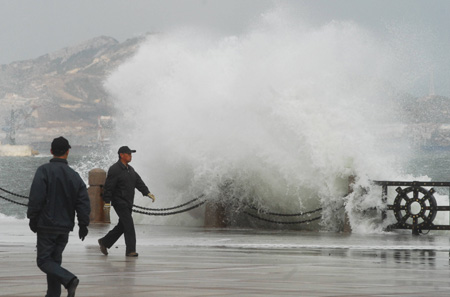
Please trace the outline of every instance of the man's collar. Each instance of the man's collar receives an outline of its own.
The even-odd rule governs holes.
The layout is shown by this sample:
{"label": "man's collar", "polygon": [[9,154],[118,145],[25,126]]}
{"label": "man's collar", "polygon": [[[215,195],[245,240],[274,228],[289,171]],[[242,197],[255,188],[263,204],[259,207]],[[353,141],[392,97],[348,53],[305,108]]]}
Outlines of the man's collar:
{"label": "man's collar", "polygon": [[68,164],[67,160],[66,159],[54,157],[54,158],[51,159],[50,162],[59,162]]}
{"label": "man's collar", "polygon": [[128,166],[126,165],[122,162],[121,162],[120,158],[119,161],[116,163],[119,163],[122,169],[127,169],[131,166],[129,164]]}

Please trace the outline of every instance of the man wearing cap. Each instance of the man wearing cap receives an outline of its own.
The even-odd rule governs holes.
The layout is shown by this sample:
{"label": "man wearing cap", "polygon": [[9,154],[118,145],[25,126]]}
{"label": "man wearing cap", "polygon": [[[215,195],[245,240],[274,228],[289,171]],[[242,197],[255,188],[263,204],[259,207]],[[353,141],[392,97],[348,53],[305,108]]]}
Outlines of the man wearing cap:
{"label": "man wearing cap", "polygon": [[49,163],[40,166],[36,172],[31,187],[27,212],[27,216],[30,220],[29,225],[31,230],[37,234],[37,264],[40,269],[47,274],[47,297],[61,296],[61,284],[67,289],[69,297],[75,296],[75,291],[79,282],[78,278],[69,271],[61,267],[63,251],[68,242],[69,233],[74,227],[74,218],[76,212],[79,228],[79,238],[83,241],[88,232],[90,209],[90,202],[85,184],[77,172],[68,166],[67,158],[71,147],[68,141],[63,136],[54,139],[51,145],[51,152],[53,156]]}
{"label": "man wearing cap", "polygon": [[136,237],[132,213],[132,209],[134,202],[135,189],[138,189],[144,196],[148,196],[154,203],[155,195],[151,194],[147,187],[133,167],[129,165],[132,159],[132,154],[137,150],[132,150],[127,146],[123,146],[118,149],[119,160],[109,168],[104,188],[103,200],[106,202],[105,206],[109,206],[111,203],[119,218],[118,224],[103,237],[98,240],[101,252],[105,255],[109,255],[107,249],[111,248],[112,246],[123,234],[125,238],[126,252],[126,257],[137,257],[136,246]]}

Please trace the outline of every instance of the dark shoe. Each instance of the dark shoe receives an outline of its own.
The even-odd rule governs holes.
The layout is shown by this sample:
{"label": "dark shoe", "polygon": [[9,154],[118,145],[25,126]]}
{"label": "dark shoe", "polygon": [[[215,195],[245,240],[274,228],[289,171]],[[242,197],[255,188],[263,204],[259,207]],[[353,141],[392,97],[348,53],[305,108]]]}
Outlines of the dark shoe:
{"label": "dark shoe", "polygon": [[100,238],[98,241],[101,252],[105,255],[108,255],[108,252],[106,246],[104,246],[102,241]]}
{"label": "dark shoe", "polygon": [[127,252],[126,257],[138,257],[138,253],[134,252],[130,252],[132,253],[128,253]]}
{"label": "dark shoe", "polygon": [[75,277],[76,278],[72,279],[67,288],[68,293],[68,297],[73,297],[75,296],[75,292],[77,287],[79,283],[79,279]]}

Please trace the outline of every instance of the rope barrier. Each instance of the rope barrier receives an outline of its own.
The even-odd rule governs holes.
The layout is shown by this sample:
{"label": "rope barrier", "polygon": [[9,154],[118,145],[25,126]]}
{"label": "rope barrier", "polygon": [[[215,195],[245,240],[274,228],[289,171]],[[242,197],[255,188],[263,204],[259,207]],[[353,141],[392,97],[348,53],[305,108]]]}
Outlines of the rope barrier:
{"label": "rope barrier", "polygon": [[1,190],[5,192],[14,196],[16,196],[22,198],[29,199],[29,197],[27,196],[22,195],[14,193],[11,192],[7,190],[0,187],[0,191]]}
{"label": "rope barrier", "polygon": [[306,223],[321,219],[321,216],[317,217],[307,220],[300,221],[286,222],[271,220],[259,217],[246,211],[244,211],[244,213],[254,218],[264,221],[272,223],[281,224],[299,224]]}
{"label": "rope barrier", "polygon": [[175,209],[180,208],[198,200],[204,196],[202,193],[202,195],[185,203],[174,207],[166,208],[146,208],[141,206],[135,205],[132,206],[139,209],[140,209],[152,211],[166,211]]}
{"label": "rope barrier", "polygon": [[173,212],[165,213],[154,213],[141,211],[133,209],[132,211],[138,213],[147,215],[162,216],[177,214],[191,210],[197,208],[207,202],[205,201],[203,201],[199,203],[186,209]]}
{"label": "rope barrier", "polygon": [[261,213],[269,215],[278,216],[292,217],[295,216],[301,216],[317,212],[322,210],[322,208],[318,208],[314,210],[306,212],[293,214],[283,214],[279,213],[267,212],[263,210],[261,210],[253,206],[249,205],[246,205],[250,208]]}
{"label": "rope barrier", "polygon": [[27,206],[29,205],[18,202],[15,201],[7,198],[0,195],[0,199],[4,199],[5,200],[13,203],[16,204],[23,206]]}
{"label": "rope barrier", "polygon": [[[137,205],[133,205],[134,208],[151,211],[157,211],[155,212],[150,212],[133,209],[133,212],[142,214],[147,215],[160,216],[164,216],[177,214],[189,211],[193,209],[197,208],[206,203],[206,199],[197,204],[182,210],[171,212],[163,212],[165,211],[177,209],[185,206],[197,201],[205,195],[200,195],[200,196],[180,205],[168,208],[161,208],[157,209],[153,208],[147,208]],[[254,218],[264,221],[272,223],[281,224],[299,224],[306,223],[321,219],[321,216],[313,218],[308,220],[289,222],[285,222],[266,219],[248,212],[244,210],[244,213]],[[264,214],[268,215],[290,217],[297,216],[301,216],[317,212],[323,210],[320,208],[310,211],[301,213],[289,214],[285,214],[269,212],[258,209],[255,207],[250,205],[246,205],[250,208]],[[11,192],[5,189],[0,187],[0,190],[17,197],[29,199],[29,197]],[[0,195],[0,199],[2,199],[15,204],[23,206],[28,206],[27,204],[21,203],[5,197]]]}

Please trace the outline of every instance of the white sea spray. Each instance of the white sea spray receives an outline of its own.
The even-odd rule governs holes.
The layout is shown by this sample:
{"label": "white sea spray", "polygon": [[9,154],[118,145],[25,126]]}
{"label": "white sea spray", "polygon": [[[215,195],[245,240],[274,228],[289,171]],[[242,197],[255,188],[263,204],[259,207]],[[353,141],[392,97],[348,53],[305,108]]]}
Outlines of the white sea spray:
{"label": "white sea spray", "polygon": [[[409,148],[401,139],[385,140],[387,126],[397,124],[400,119],[394,116],[395,106],[392,98],[411,83],[402,78],[409,52],[414,57],[413,49],[405,42],[405,48],[388,37],[380,37],[352,22],[332,22],[316,28],[294,18],[282,10],[274,10],[264,15],[244,34],[237,36],[217,36],[212,32],[195,28],[187,28],[150,36],[135,56],[109,76],[105,84],[117,107],[117,145],[125,143],[138,150],[132,163],[156,195],[158,203],[152,205],[146,200],[137,199],[135,203],[155,207],[173,206],[202,195],[211,201],[223,201],[235,205],[254,205],[260,208],[282,213],[301,212],[323,207],[321,227],[331,230],[340,230],[345,209],[355,230],[365,232],[381,230],[382,224],[379,220],[362,216],[364,209],[381,208],[380,188],[370,182],[374,180],[404,179],[399,166],[409,153]],[[138,216],[136,222],[201,225],[203,212],[197,209],[187,214],[167,217]],[[355,176],[355,191],[348,195],[349,176]],[[395,155],[386,153],[393,146],[397,146]]]}

